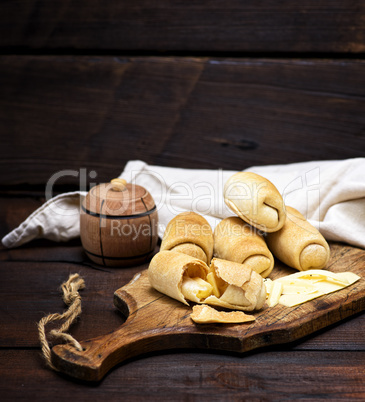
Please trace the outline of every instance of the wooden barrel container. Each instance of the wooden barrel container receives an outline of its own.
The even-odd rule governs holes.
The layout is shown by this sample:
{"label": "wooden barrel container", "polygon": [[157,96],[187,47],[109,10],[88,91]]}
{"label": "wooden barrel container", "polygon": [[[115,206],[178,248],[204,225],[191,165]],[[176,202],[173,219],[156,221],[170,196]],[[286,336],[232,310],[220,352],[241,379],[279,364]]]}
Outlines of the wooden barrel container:
{"label": "wooden barrel container", "polygon": [[158,239],[157,229],[158,223],[158,215],[153,198],[145,188],[127,183],[121,179],[115,179],[108,183],[97,185],[90,190],[83,202],[80,214],[80,234],[83,248],[90,259],[100,265],[117,267],[134,265],[142,263],[152,256]]}

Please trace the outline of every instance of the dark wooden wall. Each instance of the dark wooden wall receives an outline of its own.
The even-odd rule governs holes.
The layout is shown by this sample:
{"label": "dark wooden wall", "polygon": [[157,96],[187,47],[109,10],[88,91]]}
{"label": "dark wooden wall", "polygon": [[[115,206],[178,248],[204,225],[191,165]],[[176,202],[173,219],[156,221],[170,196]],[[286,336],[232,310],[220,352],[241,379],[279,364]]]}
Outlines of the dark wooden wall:
{"label": "dark wooden wall", "polygon": [[[340,159],[365,155],[365,1],[308,0],[300,1],[177,1],[99,1],[95,0],[61,1],[7,1],[1,2],[0,23],[0,188],[41,188],[53,174],[64,169],[94,169],[100,182],[119,174],[129,159],[141,159],[154,164],[188,167],[240,169],[253,165],[285,163],[318,159]],[[68,188],[77,188],[78,178],[68,175],[57,183]]]}

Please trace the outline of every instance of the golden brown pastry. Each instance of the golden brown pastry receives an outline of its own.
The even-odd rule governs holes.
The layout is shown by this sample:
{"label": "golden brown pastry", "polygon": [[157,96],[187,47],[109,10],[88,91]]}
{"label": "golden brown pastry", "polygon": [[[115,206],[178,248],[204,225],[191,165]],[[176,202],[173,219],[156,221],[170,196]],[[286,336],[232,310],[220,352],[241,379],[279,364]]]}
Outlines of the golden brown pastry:
{"label": "golden brown pastry", "polygon": [[285,221],[285,206],[282,197],[276,187],[267,179],[257,174],[250,172],[238,172],[229,178],[224,187],[224,199],[227,206],[243,220],[253,226],[265,232],[274,232],[280,229],[283,225]]}
{"label": "golden brown pastry", "polygon": [[260,274],[264,279],[270,274],[274,266],[274,259],[263,238],[256,229],[247,224],[241,219],[237,217],[229,217],[221,221],[214,230],[214,257],[236,262],[242,264],[247,268],[249,268]]}
{"label": "golden brown pastry", "polygon": [[[205,280],[209,270],[208,266],[201,260],[179,252],[169,251],[160,251],[151,260],[148,270],[148,276],[151,286],[160,292],[169,296],[185,304],[188,304],[182,290],[183,278],[198,278]],[[196,290],[198,294],[195,295],[198,301],[199,291],[198,284],[192,293]],[[213,287],[209,286],[205,286],[209,289],[208,293],[209,295]]]}
{"label": "golden brown pastry", "polygon": [[190,317],[195,323],[199,324],[222,323],[243,323],[248,322],[255,321],[255,317],[251,315],[248,315],[241,311],[234,311],[230,312],[218,311],[210,306],[204,305],[193,305],[193,312]]}
{"label": "golden brown pastry", "polygon": [[327,242],[317,229],[310,224],[299,211],[289,206],[286,207],[287,217],[284,226],[280,231],[273,233],[267,234],[267,243],[269,248],[275,256],[287,265],[300,271],[304,271],[310,269],[322,269],[327,265],[330,255],[330,250]]}
{"label": "golden brown pastry", "polygon": [[209,264],[213,254],[213,233],[211,227],[204,217],[194,212],[184,212],[173,218],[167,225],[161,244],[161,251],[166,250],[174,251],[186,254],[199,259]]}
{"label": "golden brown pastry", "polygon": [[261,276],[252,270],[245,267],[241,264],[214,258],[209,267],[202,261],[182,253],[164,250],[156,254],[151,261],[148,270],[148,275],[151,286],[157,290],[187,305],[187,300],[202,304],[209,304],[236,310],[250,311],[262,308],[266,297],[266,289]]}

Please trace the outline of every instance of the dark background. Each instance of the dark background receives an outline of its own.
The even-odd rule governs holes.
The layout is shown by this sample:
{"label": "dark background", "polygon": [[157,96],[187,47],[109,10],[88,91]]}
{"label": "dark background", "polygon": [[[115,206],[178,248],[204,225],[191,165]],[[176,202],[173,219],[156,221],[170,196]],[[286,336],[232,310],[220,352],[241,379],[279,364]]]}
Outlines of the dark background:
{"label": "dark background", "polygon": [[[0,186],[42,186],[54,173],[64,169],[88,168],[97,171],[97,182],[107,181],[120,173],[128,160],[141,159],[149,163],[170,166],[239,169],[256,165],[365,156],[365,61],[365,3],[361,1],[165,1],[30,1],[2,1],[0,17],[0,128],[2,143],[0,149]],[[77,188],[79,179],[66,176],[56,184]]]}

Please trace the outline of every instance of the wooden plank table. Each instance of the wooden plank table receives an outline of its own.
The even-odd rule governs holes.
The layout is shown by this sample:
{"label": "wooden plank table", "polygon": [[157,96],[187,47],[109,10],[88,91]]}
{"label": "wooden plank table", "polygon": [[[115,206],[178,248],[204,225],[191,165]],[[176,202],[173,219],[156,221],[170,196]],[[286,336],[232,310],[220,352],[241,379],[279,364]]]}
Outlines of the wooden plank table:
{"label": "wooden plank table", "polygon": [[[179,167],[242,170],[248,166],[365,157],[365,31],[364,27],[365,7],[362,0],[251,1],[226,0],[182,2],[173,0],[100,2],[95,0],[80,0],[76,2],[21,0],[2,2],[0,19],[0,237],[16,227],[45,200],[45,185],[51,181],[54,194],[79,189],[88,189],[92,184],[105,182],[120,174],[127,161],[139,159],[151,164]],[[60,244],[40,239],[13,250],[0,247],[0,401],[107,400],[147,401],[298,400],[365,401],[365,314],[359,314],[293,343],[253,351],[243,355],[191,350],[152,353],[134,358],[118,366],[98,384],[85,383],[47,369],[40,354],[36,324],[45,314],[64,311],[59,286],[71,273],[79,272],[87,283],[82,293],[83,313],[70,332],[76,339],[83,340],[102,335],[120,326],[125,319],[113,305],[113,293],[148,265],[119,269],[103,268],[91,263],[84,254],[79,239]],[[348,245],[330,244],[338,249]],[[354,249],[361,256],[365,251]]]}
{"label": "wooden plank table", "polygon": [[[71,396],[79,400],[106,398],[112,400],[223,400],[247,399],[252,400],[318,399],[327,398],[331,400],[361,400],[365,394],[364,376],[365,352],[365,314],[359,314],[293,343],[249,352],[244,355],[191,350],[152,353],[132,359],[116,367],[99,383],[85,383],[47,369],[41,356],[36,324],[45,314],[63,311],[64,307],[58,286],[72,273],[77,272],[86,280],[86,288],[81,291],[83,302],[83,313],[71,330],[71,334],[80,341],[102,335],[117,328],[124,322],[124,318],[113,305],[113,292],[128,282],[139,271],[146,268],[147,264],[130,268],[103,268],[91,263],[83,253],[80,241],[76,239],[63,244],[42,240],[35,241],[17,249],[0,251],[1,270],[0,294],[1,300],[0,353],[2,363],[0,367],[0,387],[3,400],[68,400]],[[10,196],[1,198],[1,236],[18,223],[41,203],[42,199],[35,199],[34,194],[21,197]],[[331,247],[348,247],[332,243]]]}
{"label": "wooden plank table", "polygon": [[22,51],[33,49],[41,52],[45,49],[90,51],[96,49],[103,50],[107,52],[124,50],[142,52],[177,52],[237,52],[281,52],[285,53],[304,52],[319,52],[323,53],[344,52],[360,53],[364,51],[365,30],[363,22],[365,7],[361,0],[344,1],[332,0],[324,0],[319,3],[314,0],[304,0],[299,3],[288,0],[277,2],[271,0],[223,1],[212,1],[202,0],[186,3],[178,1],[162,0],[155,2],[142,0],[137,3],[126,0],[105,4],[95,0],[81,0],[70,3],[59,1],[48,2],[32,0],[4,3],[0,16],[0,23],[6,30],[6,34],[0,36],[0,46],[12,49],[17,46]]}

